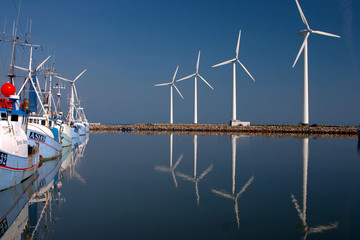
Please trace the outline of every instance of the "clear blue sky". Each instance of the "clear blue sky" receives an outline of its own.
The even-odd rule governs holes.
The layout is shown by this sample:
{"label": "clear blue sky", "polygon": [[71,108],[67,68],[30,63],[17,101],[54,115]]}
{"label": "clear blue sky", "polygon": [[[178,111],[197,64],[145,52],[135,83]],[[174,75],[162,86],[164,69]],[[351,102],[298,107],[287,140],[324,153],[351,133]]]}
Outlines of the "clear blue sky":
{"label": "clear blue sky", "polygon": [[[198,83],[198,123],[226,123],[232,118],[232,65],[215,68],[210,66],[234,57],[238,31],[242,29],[240,49],[240,59],[255,78],[255,84],[238,66],[237,71],[237,111],[238,119],[258,124],[298,124],[302,117],[302,84],[303,62],[301,58],[295,68],[291,67],[303,40],[296,34],[304,28],[294,0],[282,0],[206,1],[202,0],[182,1],[61,0],[22,0],[19,31],[25,33],[27,19],[32,18],[32,43],[42,44],[43,50],[35,53],[34,60],[40,62],[50,53],[56,52],[56,67],[61,76],[73,78],[84,69],[89,69],[77,82],[78,93],[84,101],[89,122],[116,123],[154,123],[169,122],[169,87],[153,87],[157,83],[169,82],[179,64],[178,79],[194,72],[198,51],[201,50],[200,73],[214,87],[214,91],[201,82]],[[360,15],[360,1],[350,0],[299,0],[311,28],[341,35],[339,39],[311,34],[309,41],[309,70],[310,124],[331,124],[358,125],[360,121]],[[177,84],[185,99],[174,93],[174,123],[193,123],[193,81],[188,80]],[[2,0],[0,11],[0,31],[7,15],[7,33],[11,32],[10,22],[15,19],[18,0]],[[9,45],[0,43],[1,73],[8,72],[9,57],[7,51]],[[27,66],[28,56],[19,50],[18,65]],[[64,101],[69,94],[63,92]]]}

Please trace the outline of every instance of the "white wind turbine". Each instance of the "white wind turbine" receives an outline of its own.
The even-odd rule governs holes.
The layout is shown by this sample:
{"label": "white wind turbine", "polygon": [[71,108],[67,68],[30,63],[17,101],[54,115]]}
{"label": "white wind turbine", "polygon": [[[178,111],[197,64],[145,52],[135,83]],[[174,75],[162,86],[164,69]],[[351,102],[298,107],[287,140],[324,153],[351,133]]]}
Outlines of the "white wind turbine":
{"label": "white wind turbine", "polygon": [[295,195],[291,194],[292,201],[294,204],[295,209],[297,210],[298,214],[299,217],[302,222],[304,234],[303,240],[307,238],[308,234],[315,233],[320,233],[329,230],[337,228],[339,224],[338,222],[335,222],[328,225],[324,225],[312,227],[309,227],[307,223],[307,193],[308,173],[308,169],[309,147],[309,138],[303,138],[302,141],[302,146],[303,168],[303,187],[302,185],[303,193],[303,205],[301,210],[301,208],[297,201]]}
{"label": "white wind turbine", "polygon": [[70,100],[68,116],[70,121],[74,121],[75,120],[74,117],[75,103],[74,94],[78,103],[79,101],[77,94],[77,91],[75,85],[76,80],[81,76],[88,70],[86,69],[85,69],[73,80],[66,79],[66,78],[55,75],[56,78],[66,81],[71,83],[71,87]]}
{"label": "white wind turbine", "polygon": [[170,124],[174,123],[173,122],[173,88],[177,89],[176,90],[183,99],[185,99],[184,98],[179,90],[175,85],[175,80],[176,76],[179,66],[177,66],[175,73],[174,73],[172,81],[168,83],[157,84],[153,86],[170,86]]}
{"label": "white wind turbine", "polygon": [[250,123],[248,122],[239,122],[241,121],[237,120],[236,105],[236,63],[238,62],[241,66],[251,78],[254,82],[255,80],[248,70],[245,67],[241,62],[238,57],[239,53],[239,48],[241,35],[241,31],[240,29],[239,33],[236,50],[236,57],[230,60],[217,64],[211,67],[216,67],[224,65],[231,63],[233,64],[233,108],[232,119],[230,122],[231,126],[244,125],[250,125]]}
{"label": "white wind turbine", "polygon": [[296,3],[301,17],[303,22],[306,26],[306,29],[299,32],[298,36],[304,36],[304,40],[292,67],[293,69],[296,64],[302,52],[304,52],[304,63],[303,96],[303,115],[302,124],[304,125],[308,125],[309,123],[309,106],[308,85],[308,38],[311,33],[333,37],[340,38],[340,36],[328,33],[322,31],[312,30],[309,25],[302,10],[298,1],[299,0],[295,0]]}
{"label": "white wind turbine", "polygon": [[210,88],[214,90],[214,89],[199,73],[199,66],[200,56],[200,52],[199,50],[198,56],[196,68],[196,72],[195,73],[180,79],[175,82],[177,82],[194,77],[194,122],[196,125],[198,121],[197,112],[197,77],[198,77],[206,83]]}
{"label": "white wind turbine", "polygon": [[211,189],[211,193],[212,192],[225,198],[226,198],[230,199],[234,201],[234,209],[235,211],[238,228],[240,227],[240,222],[238,206],[238,200],[240,197],[252,183],[254,179],[254,176],[250,177],[243,187],[241,189],[236,195],[235,193],[236,173],[236,140],[239,136],[232,135],[232,193],[230,194],[225,191],[220,191],[215,189]]}

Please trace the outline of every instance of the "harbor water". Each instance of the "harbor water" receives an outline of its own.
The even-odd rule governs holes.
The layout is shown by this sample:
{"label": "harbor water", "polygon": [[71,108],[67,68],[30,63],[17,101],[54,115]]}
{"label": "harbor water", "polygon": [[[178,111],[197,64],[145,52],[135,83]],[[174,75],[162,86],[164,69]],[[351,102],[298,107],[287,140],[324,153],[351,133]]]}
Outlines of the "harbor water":
{"label": "harbor water", "polygon": [[[1,192],[9,201],[1,214],[9,219],[9,209],[18,208],[19,232],[12,235],[30,236],[34,239],[303,239],[360,239],[360,149],[357,138],[313,138],[241,136],[169,135],[164,134],[142,135],[127,133],[100,133],[90,135],[88,141],[71,151],[57,163],[44,163],[39,169],[49,167],[49,173],[39,173],[53,179],[52,188],[45,188],[51,179],[34,176],[33,187],[29,187],[28,181],[19,191]],[[11,226],[10,219],[6,224],[2,221],[1,227],[2,237],[8,237]],[[31,197],[42,189],[37,197]]]}

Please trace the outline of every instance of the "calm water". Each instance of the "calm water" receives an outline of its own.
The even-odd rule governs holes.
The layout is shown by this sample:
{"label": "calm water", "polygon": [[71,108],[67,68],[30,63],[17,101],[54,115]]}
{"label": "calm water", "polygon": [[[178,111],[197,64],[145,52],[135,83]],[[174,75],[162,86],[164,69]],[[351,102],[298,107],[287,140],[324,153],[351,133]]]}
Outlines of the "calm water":
{"label": "calm water", "polygon": [[[23,233],[36,239],[301,239],[360,239],[360,156],[357,139],[309,139],[244,136],[237,137],[225,136],[102,134],[91,134],[88,142],[58,161],[53,161],[42,166],[44,172],[31,183],[23,183],[24,191],[16,190],[0,194],[0,200],[7,205],[2,208],[19,208],[18,227]],[[54,177],[54,185],[46,195],[46,186]]]}

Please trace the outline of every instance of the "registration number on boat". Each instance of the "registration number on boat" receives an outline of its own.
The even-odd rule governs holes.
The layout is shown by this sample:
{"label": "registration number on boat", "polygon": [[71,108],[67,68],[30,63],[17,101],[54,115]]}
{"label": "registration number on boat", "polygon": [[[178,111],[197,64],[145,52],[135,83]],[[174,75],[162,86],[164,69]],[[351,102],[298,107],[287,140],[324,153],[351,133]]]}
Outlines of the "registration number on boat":
{"label": "registration number on boat", "polygon": [[30,132],[29,137],[31,139],[38,140],[42,142],[45,142],[46,140],[46,136],[38,133],[32,132]]}
{"label": "registration number on boat", "polygon": [[3,221],[0,222],[0,237],[2,237],[8,228],[8,225],[6,217],[5,219],[4,217]]}
{"label": "registration number on boat", "polygon": [[8,154],[1,152],[0,153],[0,165],[5,166],[6,166]]}

